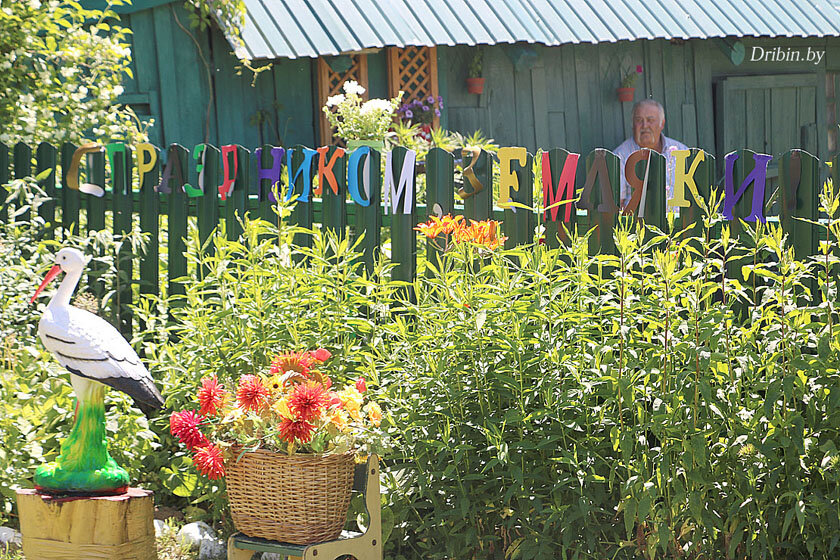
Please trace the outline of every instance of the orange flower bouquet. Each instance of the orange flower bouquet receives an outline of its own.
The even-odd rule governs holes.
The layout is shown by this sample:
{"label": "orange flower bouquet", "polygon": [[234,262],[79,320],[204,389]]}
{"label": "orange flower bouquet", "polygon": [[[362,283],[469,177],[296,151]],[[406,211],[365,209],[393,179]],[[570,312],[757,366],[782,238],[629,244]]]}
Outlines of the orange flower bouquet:
{"label": "orange flower bouquet", "polygon": [[341,454],[352,451],[360,453],[379,451],[383,437],[379,429],[383,413],[377,403],[366,399],[366,380],[361,377],[354,383],[340,389],[335,388],[330,377],[319,369],[332,355],[325,348],[312,351],[282,353],[276,356],[264,375],[247,374],[240,377],[235,387],[229,390],[213,375],[203,378],[196,395],[198,410],[185,410],[172,413],[170,420],[170,432],[194,454],[193,463],[201,473],[211,479],[225,477],[225,464],[236,458],[232,456],[232,449],[252,451],[259,449],[287,453]]}
{"label": "orange flower bouquet", "polygon": [[226,389],[215,376],[204,377],[196,396],[199,409],[174,412],[170,419],[171,433],[194,454],[193,464],[210,479],[225,478],[231,517],[238,531],[250,536],[297,544],[304,544],[334,539],[341,533],[349,506],[357,455],[380,451],[383,437],[380,428],[383,413],[377,404],[366,399],[366,382],[363,377],[341,389],[334,387],[331,378],[319,369],[331,356],[329,350],[320,349],[309,352],[288,352],[276,356],[265,374],[243,374],[232,389]]}

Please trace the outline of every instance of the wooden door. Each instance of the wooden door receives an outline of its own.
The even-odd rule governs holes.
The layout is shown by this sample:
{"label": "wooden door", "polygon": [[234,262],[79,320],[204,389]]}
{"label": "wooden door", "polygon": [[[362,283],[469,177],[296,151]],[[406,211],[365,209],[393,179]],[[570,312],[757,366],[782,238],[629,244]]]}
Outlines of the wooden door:
{"label": "wooden door", "polygon": [[790,74],[778,75],[737,77],[726,78],[717,84],[715,98],[718,177],[723,175],[724,156],[729,152],[745,148],[775,156],[768,170],[768,194],[776,189],[778,170],[778,156],[792,148],[801,148],[817,156],[821,148],[818,130],[817,99],[817,74]]}

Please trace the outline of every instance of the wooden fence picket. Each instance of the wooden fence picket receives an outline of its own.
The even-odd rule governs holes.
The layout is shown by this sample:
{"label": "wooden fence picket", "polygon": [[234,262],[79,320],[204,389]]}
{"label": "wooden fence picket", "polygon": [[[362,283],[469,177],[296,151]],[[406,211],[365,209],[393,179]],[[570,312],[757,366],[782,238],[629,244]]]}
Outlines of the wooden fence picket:
{"label": "wooden fence picket", "polygon": [[[121,143],[109,144],[106,148],[110,165],[111,177],[113,232],[115,236],[123,236],[132,232],[133,228],[133,194],[132,190],[133,162],[133,147]],[[130,336],[132,329],[132,315],[129,307],[132,301],[133,252],[129,243],[123,242],[117,255],[115,265],[126,277],[124,282],[118,277],[119,284],[116,288],[114,307],[119,329],[125,336]]]}
{"label": "wooden fence picket", "polygon": [[[479,221],[493,218],[493,155],[481,149],[472,170],[481,189],[476,193],[472,185],[468,185],[469,181],[465,176],[463,190],[461,196],[464,200],[464,218]],[[471,153],[467,153],[462,156],[463,169],[469,168],[475,156]]]}
{"label": "wooden fence picket", "polygon": [[[105,209],[106,209],[104,196],[95,196],[92,195],[83,197],[86,202],[86,225],[88,231],[100,231],[105,229]],[[106,174],[105,163],[105,155],[104,150],[99,151],[87,154],[87,174],[89,182],[100,187],[105,191],[105,178]]]}
{"label": "wooden fence picket", "polygon": [[[586,183],[583,189],[578,193],[577,207],[587,211],[585,218],[579,222],[583,226],[578,230],[583,234],[595,227],[589,241],[589,248],[590,254],[606,253],[615,254],[615,246],[613,234],[619,209],[620,158],[610,151],[598,148],[589,153],[585,161]],[[611,189],[611,194],[607,195],[602,193]],[[602,180],[607,182],[602,189]]]}
{"label": "wooden fence picket", "polygon": [[62,173],[61,182],[62,186],[61,195],[61,201],[62,229],[66,232],[72,232],[76,234],[80,233],[80,218],[81,198],[79,190],[69,188],[69,171],[73,155],[78,147],[70,143],[63,143],[61,150],[61,165]]}
{"label": "wooden fence picket", "polygon": [[232,192],[227,198],[225,205],[225,225],[228,239],[235,240],[244,232],[240,223],[248,209],[251,165],[251,155],[249,150],[237,144],[236,149],[237,169]]}
{"label": "wooden fence picket", "polygon": [[[3,143],[0,143],[0,185],[5,185],[9,183],[10,178],[10,170],[9,149],[7,145]],[[0,193],[0,221],[6,222],[8,218],[8,213],[6,199],[6,193]]]}
{"label": "wooden fence picket", "polygon": [[[183,189],[186,177],[187,162],[190,154],[186,148],[178,144],[171,144],[167,152],[167,159],[166,164],[168,168],[173,158],[177,158],[177,162],[173,162],[173,170],[180,170],[180,173],[173,173],[168,179],[168,189],[172,192],[166,193],[168,226],[167,245],[168,279],[168,295],[183,295],[185,291],[184,286],[178,279],[187,275],[187,261],[185,255],[189,208],[187,196]],[[162,180],[166,179],[165,167]]]}
{"label": "wooden fence picket", "polygon": [[[144,173],[140,186],[140,229],[148,234],[146,254],[139,264],[140,284],[139,289],[141,294],[159,294],[160,277],[159,270],[159,260],[160,198],[155,188],[160,181],[161,151],[156,147],[152,147],[152,155],[154,161],[150,170]],[[138,160],[138,166],[142,163]]]}
{"label": "wooden fence picket", "polygon": [[[543,204],[545,208],[553,206],[543,212],[540,218],[545,228],[545,242],[548,247],[554,248],[567,240],[566,231],[574,232],[577,216],[575,205],[572,201],[575,197],[575,178],[577,174],[577,166],[578,154],[573,154],[563,149],[553,149],[545,153],[542,164],[543,182],[547,182],[550,194],[544,189]],[[571,178],[571,192],[562,190],[557,192],[558,185],[562,182],[563,172],[568,162],[570,166],[574,161],[574,168],[570,167],[574,172]],[[570,201],[563,204],[557,205],[560,201]]]}
{"label": "wooden fence picket", "polygon": [[39,216],[46,222],[46,227],[44,233],[45,238],[50,238],[54,235],[56,202],[57,151],[55,147],[45,142],[41,142],[36,149],[36,176],[47,170],[52,170],[39,184],[49,198],[48,200],[44,201],[39,209]]}
{"label": "wooden fence picket", "polygon": [[[391,260],[395,265],[392,271],[392,279],[400,281],[413,282],[416,275],[416,232],[413,228],[417,225],[416,194],[416,177],[412,172],[410,182],[405,187],[405,191],[402,198],[397,199],[393,193],[388,194],[391,198],[387,203],[389,213],[393,212],[391,216]],[[399,186],[403,164],[407,157],[409,150],[401,146],[397,146],[391,151],[392,163],[392,180],[394,185]],[[409,299],[413,298],[413,291],[409,290],[407,295]],[[405,197],[410,197],[411,201],[406,204]],[[411,212],[404,212],[407,207]]]}
{"label": "wooden fence picket", "polygon": [[[501,148],[499,158],[503,161],[502,149],[518,150],[519,155],[524,154],[523,160],[518,161],[514,159],[509,160],[510,169],[504,169],[505,163],[502,163],[501,178],[502,183],[506,174],[512,175],[518,188],[509,188],[509,200],[528,207],[504,206],[504,215],[503,230],[506,237],[505,248],[512,248],[517,246],[532,243],[535,223],[533,211],[529,210],[533,205],[533,188],[534,184],[533,165],[533,156],[523,148]],[[504,194],[500,194],[500,205],[505,205]]]}
{"label": "wooden fence picket", "polygon": [[[14,175],[15,179],[22,179],[32,175],[32,149],[27,145],[22,143],[18,143],[14,146],[13,153],[14,165],[15,171]],[[26,222],[31,218],[28,208],[18,216],[17,220]]]}
{"label": "wooden fence picket", "polygon": [[[426,154],[426,211],[424,216],[418,215],[418,221],[427,221],[433,216],[455,215],[454,162],[454,156],[445,150],[435,147]],[[441,241],[426,240],[426,258],[437,266],[436,256],[440,253]]]}
{"label": "wooden fence picket", "polygon": [[[695,148],[690,150],[690,154],[686,161],[690,167],[699,153],[703,152],[703,160],[698,162],[693,178],[696,189],[696,193],[707,206],[710,201],[710,194],[715,181],[715,157],[699,149]],[[684,195],[690,206],[679,208],[679,218],[675,223],[675,227],[679,230],[689,228],[686,234],[690,237],[703,237],[703,225],[704,213],[692,189],[686,187]]]}
{"label": "wooden fence picket", "polygon": [[[382,216],[381,212],[382,176],[380,172],[381,166],[381,155],[378,150],[366,147],[359,147],[348,157],[348,189],[352,198],[356,200],[353,242],[362,237],[358,249],[361,253],[366,273],[371,276],[380,255]],[[351,166],[354,160],[358,163],[356,167]],[[369,172],[365,173],[366,168]]]}
{"label": "wooden fence picket", "polygon": [[800,150],[791,150],[784,154],[779,163],[779,185],[781,198],[779,201],[781,226],[788,236],[788,241],[793,247],[797,258],[801,259],[818,254],[820,233],[812,225],[796,218],[812,219],[818,215],[820,185],[819,160],[807,152]]}
{"label": "wooden fence picket", "polygon": [[[346,237],[347,218],[347,209],[346,205],[347,193],[347,183],[346,170],[347,154],[336,155],[336,151],[344,149],[336,146],[330,146],[324,156],[328,165],[333,160],[332,174],[335,181],[334,186],[326,175],[319,172],[319,185],[321,196],[321,221],[325,230],[335,232],[340,240]],[[319,171],[322,165],[318,164]]]}
{"label": "wooden fence picket", "polygon": [[204,194],[196,197],[196,209],[198,233],[200,245],[204,248],[205,255],[213,255],[215,248],[211,243],[205,247],[205,243],[209,238],[218,225],[219,221],[218,171],[220,150],[209,144],[205,144],[204,152],[201,156],[203,163],[199,164],[204,167],[196,173],[195,187]]}
{"label": "wooden fence picket", "polygon": [[[312,180],[314,176],[314,171],[311,165],[315,158],[309,160],[309,165],[301,171],[300,167],[306,165],[307,155],[305,151],[310,149],[302,145],[295,145],[291,158],[291,169],[287,170],[289,177],[288,193],[279,193],[286,199],[293,199],[297,196],[298,203],[294,205],[290,218],[290,223],[303,228],[312,229],[314,222],[313,204],[311,204],[312,192]],[[305,233],[296,233],[293,237],[293,243],[298,247],[312,247],[312,236]],[[300,259],[297,254],[294,259]]]}

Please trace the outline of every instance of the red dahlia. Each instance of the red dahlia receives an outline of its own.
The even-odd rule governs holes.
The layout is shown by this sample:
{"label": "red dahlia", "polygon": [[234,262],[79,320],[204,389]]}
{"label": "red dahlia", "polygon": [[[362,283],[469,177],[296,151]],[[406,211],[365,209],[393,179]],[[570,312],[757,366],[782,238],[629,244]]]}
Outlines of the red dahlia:
{"label": "red dahlia", "polygon": [[197,393],[197,397],[200,405],[199,414],[202,416],[211,415],[215,415],[220,411],[228,393],[218,381],[217,377],[214,375],[203,378],[201,386]]}
{"label": "red dahlia", "polygon": [[284,417],[279,423],[280,438],[289,443],[293,443],[296,439],[303,443],[307,443],[311,440],[315,426],[304,420],[292,420]]}
{"label": "red dahlia", "polygon": [[201,474],[205,475],[211,480],[219,479],[225,476],[224,461],[222,451],[217,447],[213,445],[208,445],[199,449],[196,454],[194,459],[194,463]]}
{"label": "red dahlia", "polygon": [[330,402],[330,398],[326,389],[319,383],[308,382],[296,385],[288,399],[289,409],[300,419],[306,421],[314,420],[319,417],[322,411]]}
{"label": "red dahlia", "polygon": [[267,406],[270,394],[268,387],[265,386],[260,378],[254,375],[245,375],[240,378],[236,396],[239,406],[244,409],[258,412]]}
{"label": "red dahlia", "polygon": [[170,418],[170,430],[171,434],[179,439],[188,449],[193,450],[208,445],[209,441],[205,435],[200,431],[199,427],[202,421],[201,417],[193,411],[173,412]]}

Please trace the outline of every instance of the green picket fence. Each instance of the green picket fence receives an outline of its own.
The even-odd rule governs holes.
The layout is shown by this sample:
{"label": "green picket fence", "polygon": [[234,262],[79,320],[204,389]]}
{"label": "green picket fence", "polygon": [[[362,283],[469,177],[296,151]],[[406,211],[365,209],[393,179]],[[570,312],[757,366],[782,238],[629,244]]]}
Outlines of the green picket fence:
{"label": "green picket fence", "polygon": [[[236,217],[247,213],[274,221],[271,179],[259,178],[259,170],[274,166],[272,146],[262,146],[260,161],[244,146],[225,147],[229,158],[235,150],[237,165],[233,188],[226,200],[220,198],[217,186],[224,182],[219,148],[202,144],[203,193],[190,185],[198,185],[196,167],[190,164],[197,153],[174,143],[164,153],[154,147],[155,161],[138,182],[137,165],[148,167],[149,161],[136,162],[134,147],[114,144],[85,155],[85,182],[105,187],[105,197],[96,197],[71,187],[69,169],[78,146],[41,144],[34,148],[20,143],[10,148],[0,143],[0,183],[53,170],[40,184],[51,198],[38,209],[43,220],[64,230],[104,230],[109,213],[115,235],[132,231],[135,213],[141,230],[149,235],[148,249],[135,275],[141,293],[157,294],[165,284],[168,294],[184,293],[176,279],[188,273],[185,240],[190,219],[195,219],[202,243],[223,220],[230,239],[242,233]],[[536,224],[544,224],[546,244],[562,243],[563,226],[583,232],[597,225],[589,247],[592,252],[614,252],[612,230],[616,223],[620,170],[619,158],[607,150],[597,149],[581,159],[585,172],[571,182],[580,199],[568,213],[563,205],[555,211],[537,213],[520,207],[495,208],[492,185],[494,157],[486,152],[464,152],[462,167],[470,167],[480,188],[462,201],[456,194],[455,155],[435,147],[426,156],[426,205],[411,204],[410,212],[403,212],[405,197],[415,199],[416,177],[412,178],[397,202],[397,214],[382,204],[384,179],[378,172],[370,173],[365,205],[348,196],[348,153],[337,158],[334,168],[337,192],[323,184],[321,198],[297,203],[289,221],[308,228],[318,224],[342,236],[365,237],[360,247],[366,268],[371,271],[382,246],[383,232],[390,233],[392,278],[412,282],[416,274],[418,237],[413,228],[433,214],[458,213],[475,220],[500,219],[508,248],[532,242]],[[817,219],[821,163],[808,153],[791,149],[779,161],[778,217],[800,257],[817,253],[819,230],[795,218]],[[511,200],[532,207],[535,182],[531,153],[524,163],[508,170],[520,188],[510,191]],[[666,228],[665,190],[652,188],[644,202],[645,222]],[[543,174],[551,172],[551,189],[556,187],[570,153],[555,148],[543,156]],[[699,195],[707,198],[715,177],[715,158],[707,155],[693,175]],[[751,150],[742,150],[735,164],[733,176],[736,187],[748,178],[754,166]],[[132,289],[128,285],[120,294],[120,330],[130,334]],[[677,226],[699,228],[700,209],[696,203],[680,212]],[[652,184],[664,183],[665,159],[654,153],[648,171]],[[399,146],[391,151],[393,182],[399,184],[401,168],[409,150]],[[733,206],[734,219],[749,217],[751,198],[745,195]],[[300,172],[292,183],[293,192],[300,194],[319,166],[312,165],[309,178]],[[305,157],[303,146],[296,146],[291,157],[292,169],[298,169]],[[162,193],[156,188],[175,158],[178,163]],[[370,170],[380,170],[380,154],[373,149],[369,156]],[[159,252],[163,235],[166,240],[166,273],[161,269]],[[356,185],[363,185],[364,166],[359,165]],[[0,204],[0,221],[8,220],[8,208]],[[304,235],[294,240],[303,246],[312,242]],[[840,157],[836,157],[832,173],[840,173]],[[325,156],[329,160],[338,148],[330,146]],[[165,214],[166,232],[160,228]]]}

